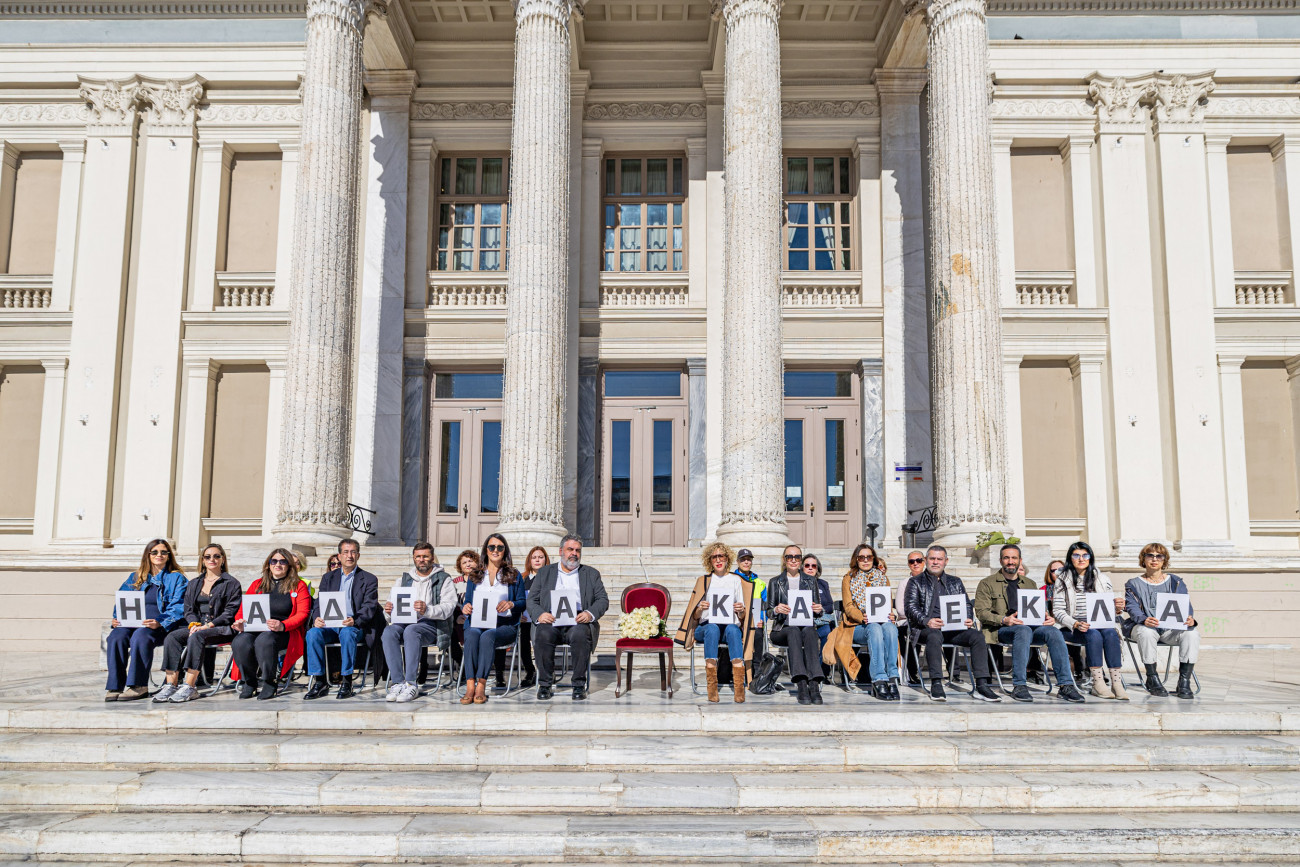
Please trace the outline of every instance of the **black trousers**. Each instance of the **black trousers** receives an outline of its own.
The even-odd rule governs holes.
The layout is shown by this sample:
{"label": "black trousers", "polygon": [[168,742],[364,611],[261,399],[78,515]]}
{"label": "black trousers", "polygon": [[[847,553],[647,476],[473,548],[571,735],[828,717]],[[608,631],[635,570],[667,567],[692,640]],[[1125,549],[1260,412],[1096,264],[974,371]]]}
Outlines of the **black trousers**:
{"label": "black trousers", "polygon": [[[520,636],[520,648],[522,655],[522,664],[525,675],[530,676],[534,675],[536,670],[533,659],[531,634],[532,635],[532,622],[519,622]],[[507,677],[506,656],[508,648],[500,647],[495,650],[494,661],[496,676],[498,680],[503,680]]]}
{"label": "black trousers", "polygon": [[190,632],[188,628],[176,630],[168,634],[163,647],[163,670],[167,672],[177,671],[184,655],[188,668],[197,670],[201,667],[204,647],[229,643],[234,633],[229,626],[219,626],[206,629],[200,629]]}
{"label": "black trousers", "polygon": [[801,678],[825,680],[823,671],[820,639],[815,626],[805,626],[793,627],[788,625],[778,630],[773,630],[770,635],[772,643],[777,646],[787,647],[787,659],[792,677],[796,681]]}
{"label": "black trousers", "polygon": [[256,685],[259,681],[272,682],[278,678],[278,654],[288,648],[290,634],[286,631],[275,632],[267,631],[258,633],[243,632],[235,636],[231,642],[232,655],[236,664],[240,669],[242,678],[247,682]]}
{"label": "black trousers", "polygon": [[977,679],[986,679],[990,677],[987,647],[983,634],[978,630],[971,628],[946,632],[928,627],[921,630],[918,635],[919,643],[924,646],[927,661],[928,675],[932,680],[942,678],[943,655],[942,645],[955,645],[969,648],[972,668]]}
{"label": "black trousers", "polygon": [[557,645],[567,643],[570,647],[572,658],[572,679],[575,684],[586,682],[588,666],[594,644],[592,624],[581,623],[570,626],[555,626],[551,624],[535,624],[535,661],[539,685],[551,685],[554,681],[554,653]]}

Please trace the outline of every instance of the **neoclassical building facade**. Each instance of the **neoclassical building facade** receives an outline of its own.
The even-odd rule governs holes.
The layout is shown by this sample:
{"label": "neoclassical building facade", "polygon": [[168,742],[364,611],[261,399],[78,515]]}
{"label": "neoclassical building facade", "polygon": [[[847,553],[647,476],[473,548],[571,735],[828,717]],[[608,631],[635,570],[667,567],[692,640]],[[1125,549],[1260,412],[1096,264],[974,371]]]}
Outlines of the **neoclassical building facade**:
{"label": "neoclassical building facade", "polygon": [[499,525],[518,543],[555,543],[566,530],[608,547],[683,547],[714,538],[751,546],[842,548],[869,536],[897,547],[910,527],[960,546],[995,528],[1058,546],[1081,537],[1109,557],[1159,538],[1200,559],[1299,557],[1300,324],[1293,275],[1300,244],[1300,11],[1296,3],[1247,0],[930,0],[636,0],[191,0],[0,3],[0,550],[95,550],[168,535],[189,552],[208,540],[328,543],[360,517],[376,542],[468,547]]}

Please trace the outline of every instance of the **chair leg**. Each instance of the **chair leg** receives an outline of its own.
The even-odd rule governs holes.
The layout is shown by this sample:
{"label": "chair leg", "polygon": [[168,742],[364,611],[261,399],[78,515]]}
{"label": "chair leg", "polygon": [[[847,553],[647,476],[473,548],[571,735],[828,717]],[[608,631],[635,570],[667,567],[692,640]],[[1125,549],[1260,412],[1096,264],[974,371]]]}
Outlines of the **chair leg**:
{"label": "chair leg", "polygon": [[[667,664],[668,673],[667,674],[667,690],[670,700],[673,696],[674,688],[675,665],[673,651],[671,647],[667,652],[668,659]],[[663,658],[661,654],[661,668],[663,664]]]}
{"label": "chair leg", "polygon": [[689,676],[692,693],[697,696],[704,694],[698,685],[696,673],[696,649],[697,645],[693,645],[689,654]]}
{"label": "chair leg", "polygon": [[624,690],[624,693],[631,691],[633,673],[634,653],[628,651],[627,658],[626,683]]}
{"label": "chair leg", "polygon": [[997,681],[999,690],[1006,693],[1004,684],[1001,678],[1000,668],[994,655],[992,648],[987,648],[987,652],[989,657],[990,668],[994,674]]}
{"label": "chair leg", "polygon": [[615,654],[616,677],[615,680],[615,699],[621,696],[620,688],[622,681],[622,652],[616,649]]}

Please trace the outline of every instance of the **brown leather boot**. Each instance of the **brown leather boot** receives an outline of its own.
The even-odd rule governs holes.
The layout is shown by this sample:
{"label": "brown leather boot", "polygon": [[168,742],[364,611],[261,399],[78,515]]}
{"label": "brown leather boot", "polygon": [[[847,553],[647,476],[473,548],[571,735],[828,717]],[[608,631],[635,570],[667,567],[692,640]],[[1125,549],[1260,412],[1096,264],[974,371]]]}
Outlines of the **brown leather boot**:
{"label": "brown leather boot", "polygon": [[718,686],[718,676],[717,671],[718,661],[715,659],[708,659],[705,664],[706,674],[707,693],[708,701],[715,703],[719,701]]}
{"label": "brown leather boot", "polygon": [[735,703],[743,703],[745,700],[745,679],[746,675],[744,661],[732,661],[734,700]]}
{"label": "brown leather boot", "polygon": [[476,691],[477,680],[472,678],[466,679],[466,690],[464,695],[459,702],[463,705],[468,705],[474,703]]}

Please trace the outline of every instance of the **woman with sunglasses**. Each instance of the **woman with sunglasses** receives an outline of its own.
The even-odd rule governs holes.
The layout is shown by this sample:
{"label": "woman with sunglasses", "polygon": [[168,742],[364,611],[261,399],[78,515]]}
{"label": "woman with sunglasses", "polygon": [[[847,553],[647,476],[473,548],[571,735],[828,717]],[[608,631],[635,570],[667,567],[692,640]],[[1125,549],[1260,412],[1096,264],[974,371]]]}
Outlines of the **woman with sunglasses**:
{"label": "woman with sunglasses", "polygon": [[[1066,566],[1056,574],[1052,608],[1053,616],[1064,630],[1067,643],[1085,646],[1086,662],[1091,671],[1093,696],[1127,701],[1128,697],[1122,682],[1122,660],[1119,631],[1112,627],[1092,627],[1088,622],[1087,593],[1114,593],[1110,579],[1097,568],[1093,551],[1086,543],[1079,541],[1072,544],[1067,551]],[[1123,596],[1116,596],[1115,601],[1116,616],[1125,609]],[[1108,687],[1105,678],[1105,667],[1110,669],[1111,682]]]}
{"label": "woman with sunglasses", "polygon": [[[188,630],[176,629],[169,634],[164,642],[163,668],[166,674],[166,683],[153,698],[155,702],[186,702],[198,696],[197,681],[206,646],[228,644],[235,633],[231,628],[241,603],[242,587],[238,581],[228,574],[226,553],[221,545],[211,544],[203,549],[199,565],[199,576],[189,582],[184,598],[184,620]],[[183,653],[188,663],[184,684],[179,684],[179,669]]]}
{"label": "woman with sunglasses", "polygon": [[[286,677],[303,653],[305,628],[312,606],[311,597],[306,584],[298,577],[296,559],[288,549],[275,548],[263,564],[261,575],[247,590],[248,594],[269,594],[269,609],[268,630],[263,632],[246,632],[242,605],[232,626],[237,634],[231,642],[233,658],[232,677],[241,682],[239,698],[265,700],[274,697],[278,678]],[[286,655],[277,672],[277,658],[282,651]]]}
{"label": "woman with sunglasses", "polygon": [[[532,654],[532,625],[525,610],[519,622],[520,638],[519,644],[522,657],[524,677],[520,685],[523,690],[536,685],[536,669]],[[533,578],[542,568],[550,563],[549,556],[543,546],[534,546],[528,553],[522,575],[525,595],[531,589]],[[496,687],[505,688],[506,648],[498,648],[495,653],[494,666],[496,677]]]}
{"label": "woman with sunglasses", "polygon": [[484,704],[487,700],[486,687],[488,671],[492,664],[495,648],[513,645],[518,633],[518,620],[526,606],[527,598],[523,582],[513,565],[508,544],[502,535],[493,533],[484,542],[479,561],[481,566],[468,575],[462,613],[468,618],[472,617],[475,596],[491,592],[496,600],[496,626],[487,629],[473,627],[467,620],[464,631],[464,668],[466,679],[466,692],[460,704]]}
{"label": "woman with sunglasses", "polygon": [[[735,561],[735,552],[727,544],[715,542],[704,547],[701,556],[701,564],[706,571],[696,581],[674,640],[690,653],[696,641],[702,644],[705,660],[707,701],[715,703],[719,702],[719,661],[722,645],[726,644],[730,665],[734,703],[745,702],[746,664],[753,659],[753,623],[749,613],[752,609],[754,586],[731,571]],[[731,613],[727,616],[725,605],[720,613],[711,611],[709,595],[719,598],[724,594],[732,600]],[[732,622],[718,622],[726,615]]]}
{"label": "woman with sunglasses", "polygon": [[119,591],[144,591],[144,618],[140,627],[121,627],[115,606],[111,622],[112,628],[106,642],[108,673],[105,702],[145,699],[149,692],[148,683],[155,648],[175,629],[184,628],[184,597],[188,581],[176,561],[172,546],[164,539],[153,539],[145,548],[139,567],[124,581]]}
{"label": "woman with sunglasses", "polygon": [[886,595],[889,622],[866,622],[870,588],[882,588],[888,592],[890,585],[871,546],[863,542],[855,548],[850,558],[850,566],[842,580],[843,621],[835,633],[835,637],[823,651],[823,661],[830,665],[838,655],[850,679],[856,680],[861,666],[852,645],[868,647],[873,697],[883,701],[900,701],[897,682],[899,676],[898,655],[898,630],[891,595]]}
{"label": "woman with sunglasses", "polygon": [[[797,702],[802,705],[823,703],[819,685],[826,680],[822,666],[822,645],[833,621],[833,604],[827,582],[820,579],[820,561],[813,555],[803,555],[797,546],[788,546],[783,553],[785,570],[768,585],[768,613],[771,624],[770,640],[773,645],[786,647],[788,664],[797,689]],[[814,623],[810,625],[789,626],[791,590],[812,591]]]}
{"label": "woman with sunglasses", "polygon": [[1192,679],[1199,652],[1200,637],[1190,598],[1186,602],[1186,630],[1161,629],[1157,613],[1158,593],[1190,595],[1187,586],[1178,575],[1165,572],[1170,558],[1168,549],[1159,542],[1145,545],[1138,556],[1145,573],[1129,580],[1124,588],[1128,616],[1125,622],[1128,633],[1137,645],[1146,675],[1144,686],[1152,696],[1168,698],[1168,693],[1157,673],[1156,655],[1157,645],[1177,646],[1179,650],[1179,676],[1176,693],[1179,699],[1193,699]]}

